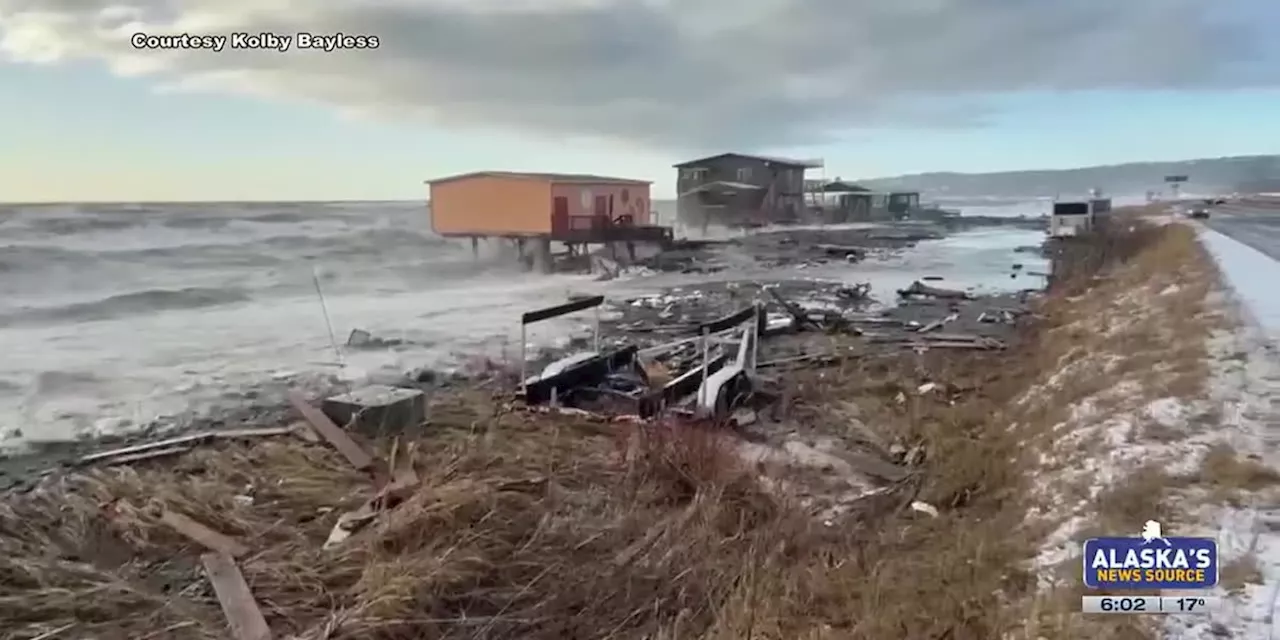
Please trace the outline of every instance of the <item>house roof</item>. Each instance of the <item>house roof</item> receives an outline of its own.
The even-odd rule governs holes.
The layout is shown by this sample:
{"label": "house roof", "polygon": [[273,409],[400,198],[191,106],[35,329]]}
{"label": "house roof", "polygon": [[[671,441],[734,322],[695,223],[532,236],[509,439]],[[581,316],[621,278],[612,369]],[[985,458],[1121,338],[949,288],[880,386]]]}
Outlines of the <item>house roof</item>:
{"label": "house roof", "polygon": [[673,165],[674,168],[682,168],[720,158],[731,156],[753,159],[769,163],[800,168],[817,168],[823,166],[823,162],[819,160],[805,160],[750,154],[728,152],[704,157]]}
{"label": "house roof", "polygon": [[871,190],[860,186],[850,182],[842,181],[832,181],[822,185],[821,191],[828,193],[871,193]]}
{"label": "house roof", "polygon": [[488,171],[476,171],[435,178],[424,182],[428,184],[434,184],[478,177],[495,177],[573,183],[601,183],[651,185],[651,181],[586,174],[538,172]]}

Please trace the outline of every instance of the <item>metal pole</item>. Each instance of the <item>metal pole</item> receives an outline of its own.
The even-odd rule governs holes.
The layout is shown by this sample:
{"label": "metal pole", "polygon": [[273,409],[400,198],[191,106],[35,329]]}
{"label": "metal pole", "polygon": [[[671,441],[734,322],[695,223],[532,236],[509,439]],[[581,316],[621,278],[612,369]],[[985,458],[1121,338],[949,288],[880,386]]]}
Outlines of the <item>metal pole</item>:
{"label": "metal pole", "polygon": [[706,385],[709,373],[709,328],[704,327],[702,333],[702,353],[701,384],[699,390],[699,408],[705,401],[706,389]]}
{"label": "metal pole", "polygon": [[520,351],[520,383],[521,393],[527,402],[527,386],[526,382],[527,378],[526,347],[526,340],[527,326],[522,322],[521,326],[520,337],[521,348]]}
{"label": "metal pole", "polygon": [[754,321],[754,326],[751,332],[752,346],[751,353],[750,372],[755,373],[758,360],[758,355],[760,339],[760,330],[764,317],[762,305],[757,302],[755,306],[756,310]]}
{"label": "metal pole", "polygon": [[594,350],[598,355],[600,352],[601,320],[600,307],[596,306],[594,309],[594,336],[593,338]]}

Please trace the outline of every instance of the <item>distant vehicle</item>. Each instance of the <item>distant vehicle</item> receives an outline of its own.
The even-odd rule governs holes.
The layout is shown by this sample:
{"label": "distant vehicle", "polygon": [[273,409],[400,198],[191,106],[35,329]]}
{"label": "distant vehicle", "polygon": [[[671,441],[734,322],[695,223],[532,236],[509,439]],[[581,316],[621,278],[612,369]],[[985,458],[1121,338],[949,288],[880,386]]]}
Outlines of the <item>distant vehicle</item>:
{"label": "distant vehicle", "polygon": [[1188,214],[1191,219],[1208,219],[1210,216],[1209,210],[1205,207],[1198,206],[1192,209]]}
{"label": "distant vehicle", "polygon": [[1062,238],[1082,235],[1091,231],[1111,213],[1111,200],[1107,198],[1094,198],[1089,200],[1077,201],[1060,201],[1054,203],[1051,216],[1049,233],[1051,237]]}

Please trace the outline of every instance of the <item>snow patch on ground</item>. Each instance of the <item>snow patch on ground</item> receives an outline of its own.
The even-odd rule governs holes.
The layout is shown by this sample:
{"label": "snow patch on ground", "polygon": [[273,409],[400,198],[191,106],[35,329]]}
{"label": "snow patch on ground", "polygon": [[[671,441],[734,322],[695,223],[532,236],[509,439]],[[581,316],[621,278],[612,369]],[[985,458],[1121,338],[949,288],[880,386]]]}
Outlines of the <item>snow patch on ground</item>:
{"label": "snow patch on ground", "polygon": [[[1220,567],[1256,568],[1260,583],[1231,580],[1232,571],[1222,570],[1223,582],[1215,595],[1223,598],[1221,610],[1203,617],[1173,617],[1165,621],[1166,638],[1173,640],[1192,640],[1206,637],[1273,638],[1276,631],[1274,617],[1280,577],[1280,495],[1274,486],[1240,493],[1238,498],[1225,501],[1204,499],[1212,487],[1192,486],[1184,494],[1184,505],[1190,513],[1189,521],[1178,533],[1211,536],[1218,540]],[[1260,463],[1272,469],[1280,469],[1280,457],[1275,450],[1280,437],[1274,402],[1280,397],[1280,362],[1273,344],[1258,327],[1246,325],[1235,330],[1218,332],[1210,341],[1213,369],[1211,396],[1222,408],[1222,420],[1211,433],[1213,443],[1232,447],[1242,459]],[[1225,592],[1230,587],[1240,588],[1235,594]]]}
{"label": "snow patch on ground", "polygon": [[1263,253],[1214,230],[1202,227],[1199,231],[1199,237],[1204,247],[1213,257],[1243,309],[1272,342],[1280,342],[1280,297],[1277,293],[1277,278],[1280,274],[1280,264]]}
{"label": "snow patch on ground", "polygon": [[[1276,340],[1280,326],[1280,300],[1273,283],[1280,279],[1280,263],[1219,233],[1202,228],[1200,238],[1217,263],[1224,282],[1231,289],[1223,304],[1231,307],[1242,323],[1236,330],[1218,332],[1209,342],[1213,365],[1211,396],[1222,406],[1222,421],[1214,432],[1218,442],[1231,446],[1239,456],[1272,469],[1280,469],[1280,360],[1280,349]],[[1192,519],[1197,528],[1188,534],[1215,536],[1219,543],[1220,565],[1245,567],[1258,573],[1246,582],[1224,580],[1224,587],[1238,587],[1236,594],[1218,593],[1224,598],[1221,610],[1204,617],[1172,617],[1165,621],[1165,637],[1171,640],[1192,640],[1206,637],[1273,638],[1280,632],[1275,616],[1280,593],[1280,492],[1273,486],[1241,494],[1237,500],[1210,502],[1193,510]],[[1192,500],[1196,491],[1206,487],[1192,487]]]}

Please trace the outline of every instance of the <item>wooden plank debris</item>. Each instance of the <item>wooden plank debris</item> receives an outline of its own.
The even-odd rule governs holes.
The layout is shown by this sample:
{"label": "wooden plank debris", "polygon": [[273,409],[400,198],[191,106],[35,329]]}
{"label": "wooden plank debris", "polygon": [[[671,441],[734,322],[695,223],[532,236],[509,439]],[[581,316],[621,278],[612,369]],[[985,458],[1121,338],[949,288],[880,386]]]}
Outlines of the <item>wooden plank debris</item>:
{"label": "wooden plank debris", "polygon": [[161,521],[168,526],[189,539],[211,550],[234,558],[248,553],[248,548],[236,540],[205,525],[183,514],[165,509],[161,516]]}
{"label": "wooden plank debris", "polygon": [[910,343],[908,346],[918,349],[926,350],[931,349],[960,349],[983,350],[997,350],[1004,349],[1005,345],[1001,342],[992,340],[988,341],[952,341],[922,342]]}
{"label": "wooden plank debris", "polygon": [[204,444],[215,439],[221,440],[278,436],[292,434],[292,429],[285,427],[268,427],[266,428],[250,428],[200,432],[137,445],[133,445],[87,455],[78,459],[75,465],[80,466],[98,463],[115,464],[134,462],[185,452],[198,445]]}
{"label": "wooden plank debris", "polygon": [[917,329],[917,332],[922,333],[927,333],[941,328],[945,325],[958,319],[959,315],[957,313],[953,313],[945,317],[929,323]]}
{"label": "wooden plank debris", "polygon": [[271,640],[272,634],[259,607],[234,559],[230,555],[219,553],[206,553],[201,556],[202,564],[218,598],[231,631],[231,636],[236,640]]}
{"label": "wooden plank debris", "polygon": [[210,437],[223,440],[282,436],[292,434],[294,430],[290,427],[255,427],[251,428],[246,428],[214,431],[207,433]]}
{"label": "wooden plank debris", "polygon": [[177,437],[154,442],[120,448],[88,455],[81,457],[76,463],[80,465],[86,465],[120,457],[148,453],[158,450],[176,448],[184,448],[188,449],[195,445],[204,443],[211,438],[210,433],[199,433],[190,435]]}
{"label": "wooden plank debris", "polygon": [[312,405],[303,394],[297,391],[290,391],[289,396],[290,402],[294,408],[298,410],[315,431],[348,460],[351,465],[358,470],[365,471],[373,470],[374,460],[371,455],[362,448],[318,408]]}
{"label": "wooden plank debris", "polygon": [[783,308],[794,320],[796,328],[801,329],[814,326],[813,322],[802,308],[783,297],[775,287],[769,287],[764,290],[780,304]]}
{"label": "wooden plank debris", "polygon": [[98,463],[107,466],[111,466],[124,464],[128,464],[186,453],[191,451],[194,448],[190,446],[175,446],[151,450],[101,459]]}
{"label": "wooden plank debris", "polygon": [[340,515],[323,547],[327,549],[335,547],[375,520],[380,513],[391,510],[413,495],[422,482],[410,463],[396,467],[389,482],[382,483],[373,497],[355,509]]}

